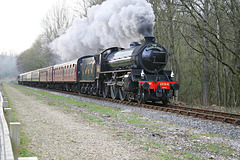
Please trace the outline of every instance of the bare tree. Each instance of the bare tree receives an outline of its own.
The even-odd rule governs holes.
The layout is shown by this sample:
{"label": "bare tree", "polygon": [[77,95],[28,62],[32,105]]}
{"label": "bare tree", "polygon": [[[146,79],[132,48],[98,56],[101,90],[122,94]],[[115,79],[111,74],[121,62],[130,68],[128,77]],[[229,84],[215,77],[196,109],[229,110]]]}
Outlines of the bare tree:
{"label": "bare tree", "polygon": [[[204,53],[203,66],[203,70],[202,93],[202,103],[205,107],[206,106],[209,104],[209,52],[208,54],[209,47],[208,34],[205,29],[203,37],[204,43]],[[207,26],[209,15],[209,0],[204,0],[204,2],[203,7],[204,5],[203,12],[204,22],[204,27]]]}
{"label": "bare tree", "polygon": [[79,18],[86,17],[87,17],[88,9],[92,6],[99,4],[100,4],[106,0],[79,0],[75,2],[77,3],[76,4],[74,10],[73,8],[74,12],[74,16],[77,17],[81,17]]}
{"label": "bare tree", "polygon": [[72,17],[70,14],[69,10],[66,5],[64,0],[62,3],[58,2],[53,6],[51,10],[50,10],[42,21],[43,34],[46,39],[47,43],[49,43],[53,41],[56,38],[65,32],[72,22]]}
{"label": "bare tree", "polygon": [[[202,13],[204,12],[203,7],[204,2],[201,0],[202,1],[188,0],[181,0],[182,5],[186,8],[187,12],[192,16],[193,20],[194,23],[188,24],[198,29],[199,34],[204,35],[207,33],[209,36],[205,37],[214,48],[214,50],[207,49],[207,50],[211,56],[212,56],[229,69],[233,74],[240,75],[240,70],[237,69],[232,63],[227,61],[223,58],[223,54],[219,48],[219,47],[220,46],[216,44],[221,44],[224,48],[226,52],[228,52],[238,60],[240,60],[240,56],[239,51],[232,47],[233,44],[238,44],[239,47],[239,42],[236,42],[237,38],[233,39],[233,37],[228,37],[232,35],[232,32],[228,35],[224,35],[223,37],[219,37],[215,26],[217,23],[213,24],[207,21],[206,22],[204,16]],[[235,30],[238,34],[233,34],[238,37],[240,36],[239,31],[240,20],[239,16],[240,12],[240,2],[237,2],[237,0],[233,0],[229,1],[223,1],[221,5],[219,6],[225,13],[226,11],[224,19],[226,28],[227,29]],[[204,44],[198,42],[200,49],[195,47],[194,50],[195,50],[200,53],[204,54]],[[219,17],[218,13],[216,12],[212,13],[212,17],[213,16]],[[210,5],[214,5],[211,0],[210,2],[209,1]],[[225,32],[229,32],[231,30],[225,30]],[[219,57],[217,57],[215,53],[217,53]],[[201,22],[205,22],[203,23],[201,25]]]}

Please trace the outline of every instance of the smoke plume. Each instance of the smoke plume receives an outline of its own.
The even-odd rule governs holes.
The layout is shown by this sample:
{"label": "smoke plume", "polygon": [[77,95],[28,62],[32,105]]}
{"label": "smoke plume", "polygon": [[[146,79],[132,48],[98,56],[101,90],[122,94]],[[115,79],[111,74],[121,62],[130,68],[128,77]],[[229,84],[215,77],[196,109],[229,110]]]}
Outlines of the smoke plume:
{"label": "smoke plume", "polygon": [[54,51],[62,57],[62,59],[68,60],[79,57],[84,55],[95,54],[98,50],[102,49],[106,49],[108,47],[118,46],[119,47],[128,47],[131,42],[135,41],[139,41],[145,36],[153,36],[153,31],[154,21],[155,17],[150,3],[145,0],[108,0],[99,5],[94,6],[88,9],[87,17],[83,18],[76,18],[71,26],[67,29],[65,34],[62,35],[51,43],[50,46]]}

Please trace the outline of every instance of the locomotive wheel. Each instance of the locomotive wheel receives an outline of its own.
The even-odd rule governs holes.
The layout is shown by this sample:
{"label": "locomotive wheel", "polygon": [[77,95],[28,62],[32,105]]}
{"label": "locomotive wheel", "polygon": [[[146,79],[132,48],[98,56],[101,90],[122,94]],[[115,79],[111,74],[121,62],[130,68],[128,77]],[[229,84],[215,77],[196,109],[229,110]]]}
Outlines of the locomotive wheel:
{"label": "locomotive wheel", "polygon": [[93,95],[93,87],[90,87],[89,90],[89,94],[92,95]]}
{"label": "locomotive wheel", "polygon": [[124,87],[120,87],[119,90],[119,97],[121,101],[124,101],[126,98],[126,93]]}
{"label": "locomotive wheel", "polygon": [[147,96],[145,92],[141,89],[139,89],[139,92],[137,96],[137,101],[139,104],[146,103],[146,96]]}
{"label": "locomotive wheel", "polygon": [[97,96],[98,92],[97,93],[97,88],[95,87],[93,87],[93,95],[96,96]]}
{"label": "locomotive wheel", "polygon": [[84,86],[82,86],[80,90],[80,93],[83,94],[84,92]]}
{"label": "locomotive wheel", "polygon": [[167,105],[169,103],[169,99],[168,92],[165,90],[163,90],[163,92],[162,101],[163,105]]}
{"label": "locomotive wheel", "polygon": [[111,96],[112,99],[117,99],[118,97],[118,92],[119,94],[118,89],[119,88],[115,86],[115,85],[111,85],[113,86],[110,86]]}
{"label": "locomotive wheel", "polygon": [[130,102],[132,101],[131,96],[130,98],[130,93],[126,93],[126,100]]}
{"label": "locomotive wheel", "polygon": [[102,94],[105,99],[106,97],[107,99],[108,95],[109,88],[106,83],[103,83],[102,90]]}

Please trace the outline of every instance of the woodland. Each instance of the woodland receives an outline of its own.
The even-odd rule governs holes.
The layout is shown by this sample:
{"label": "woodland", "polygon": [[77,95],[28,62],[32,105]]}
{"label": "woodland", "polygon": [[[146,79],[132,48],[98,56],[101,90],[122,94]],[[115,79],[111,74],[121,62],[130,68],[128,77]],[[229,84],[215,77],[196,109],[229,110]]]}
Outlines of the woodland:
{"label": "woodland", "polygon": [[[180,84],[180,88],[177,94],[177,100],[188,104],[197,105],[209,106],[213,105],[227,107],[240,107],[240,15],[240,0],[147,0],[152,6],[154,11],[155,17],[154,35],[157,42],[163,45],[168,51],[168,64],[166,69],[173,69],[175,73],[176,79]],[[60,57],[52,52],[48,47],[49,44],[66,30],[71,24],[75,17],[83,17],[87,15],[88,8],[97,4],[101,4],[104,0],[78,0],[73,8],[66,7],[64,3],[57,3],[48,13],[42,21],[41,25],[43,31],[41,35],[37,38],[32,47],[26,50],[16,57],[17,68],[20,73],[52,65],[60,62]]]}

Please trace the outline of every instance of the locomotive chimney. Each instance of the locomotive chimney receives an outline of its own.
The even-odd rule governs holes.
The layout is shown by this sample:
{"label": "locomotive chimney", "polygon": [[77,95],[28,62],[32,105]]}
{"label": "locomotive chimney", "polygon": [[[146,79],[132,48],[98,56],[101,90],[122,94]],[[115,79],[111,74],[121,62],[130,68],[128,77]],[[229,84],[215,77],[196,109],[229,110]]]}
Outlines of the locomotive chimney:
{"label": "locomotive chimney", "polygon": [[145,39],[145,44],[150,43],[154,43],[155,41],[155,37],[151,36],[144,37]]}

